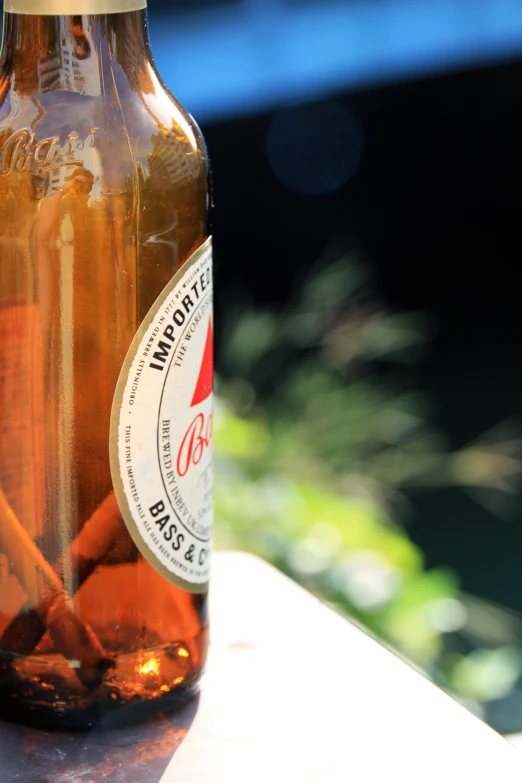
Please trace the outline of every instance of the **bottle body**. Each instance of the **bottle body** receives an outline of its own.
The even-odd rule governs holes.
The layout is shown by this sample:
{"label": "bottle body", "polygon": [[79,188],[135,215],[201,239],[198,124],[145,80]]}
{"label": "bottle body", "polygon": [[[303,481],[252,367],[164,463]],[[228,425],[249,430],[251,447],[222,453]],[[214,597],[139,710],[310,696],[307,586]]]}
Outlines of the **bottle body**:
{"label": "bottle body", "polygon": [[205,660],[207,639],[206,593],[195,594],[166,579],[139,552],[129,533],[113,488],[109,450],[112,401],[124,361],[139,326],[170,279],[207,239],[207,160],[201,135],[190,117],[167,93],[155,72],[148,52],[143,11],[67,16],[7,14],[0,114],[0,485],[0,702],[4,712],[81,726],[103,710],[181,698],[194,690]]}

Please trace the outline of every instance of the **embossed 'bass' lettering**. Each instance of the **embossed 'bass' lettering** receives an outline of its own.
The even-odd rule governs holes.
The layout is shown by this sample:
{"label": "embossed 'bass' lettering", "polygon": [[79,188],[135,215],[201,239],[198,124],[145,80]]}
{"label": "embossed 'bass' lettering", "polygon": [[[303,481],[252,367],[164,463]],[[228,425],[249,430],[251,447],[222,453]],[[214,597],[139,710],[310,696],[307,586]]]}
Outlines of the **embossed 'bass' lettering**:
{"label": "embossed 'bass' lettering", "polygon": [[95,141],[94,136],[97,128],[92,128],[86,138],[81,140],[77,132],[70,132],[62,146],[59,136],[48,137],[36,142],[35,134],[24,127],[10,135],[0,149],[0,176],[6,176],[13,172],[21,172],[25,170],[32,164],[42,169],[52,166],[68,165],[82,162],[75,160],[75,152],[94,146]]}
{"label": "embossed 'bass' lettering", "polygon": [[14,171],[22,171],[27,165],[30,158],[27,150],[34,138],[34,135],[24,128],[11,135],[3,146],[0,153],[0,174],[4,175]]}

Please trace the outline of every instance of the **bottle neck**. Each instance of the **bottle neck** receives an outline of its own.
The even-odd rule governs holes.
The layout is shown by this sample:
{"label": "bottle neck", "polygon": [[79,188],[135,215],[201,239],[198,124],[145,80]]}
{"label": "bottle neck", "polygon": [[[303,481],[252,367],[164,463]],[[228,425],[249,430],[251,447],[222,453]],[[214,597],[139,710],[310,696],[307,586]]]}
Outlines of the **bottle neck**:
{"label": "bottle neck", "polygon": [[2,75],[12,75],[12,88],[17,91],[35,90],[45,92],[60,89],[82,93],[84,89],[85,79],[94,71],[102,70],[101,62],[108,59],[118,61],[130,77],[145,60],[150,60],[150,50],[145,9],[114,13],[73,15],[47,15],[4,13],[3,39],[0,55]]}

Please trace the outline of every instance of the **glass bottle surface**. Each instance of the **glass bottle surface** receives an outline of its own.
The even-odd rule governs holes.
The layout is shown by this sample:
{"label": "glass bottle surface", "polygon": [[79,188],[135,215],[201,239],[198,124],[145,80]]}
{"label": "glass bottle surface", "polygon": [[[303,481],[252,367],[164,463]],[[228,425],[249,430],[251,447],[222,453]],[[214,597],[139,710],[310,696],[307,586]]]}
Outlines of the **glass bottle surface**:
{"label": "glass bottle surface", "polygon": [[5,716],[83,726],[105,710],[182,700],[194,691],[205,660],[207,643],[206,594],[196,596],[168,582],[139,554],[123,522],[112,489],[109,459],[109,435],[111,406],[120,369],[140,323],[175,272],[207,238],[207,158],[201,135],[192,119],[167,92],[156,74],[148,47],[144,10],[100,15],[64,16],[5,14],[0,87],[0,709]]}

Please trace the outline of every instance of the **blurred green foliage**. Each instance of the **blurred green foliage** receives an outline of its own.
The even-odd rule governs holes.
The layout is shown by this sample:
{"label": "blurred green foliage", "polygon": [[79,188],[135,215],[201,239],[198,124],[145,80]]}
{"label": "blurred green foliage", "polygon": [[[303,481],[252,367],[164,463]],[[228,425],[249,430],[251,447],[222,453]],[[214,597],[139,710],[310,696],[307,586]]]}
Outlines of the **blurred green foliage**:
{"label": "blurred green foliage", "polygon": [[457,452],[448,451],[445,436],[429,424],[430,401],[404,387],[404,369],[421,360],[433,330],[421,315],[390,313],[375,300],[363,265],[333,246],[286,307],[262,311],[249,307],[243,296],[228,304],[220,357],[215,426],[217,543],[219,548],[238,548],[258,553],[409,659],[481,715],[487,704],[511,694],[522,674],[522,623],[518,615],[461,593],[457,574],[445,569],[426,569],[422,552],[411,542],[402,523],[408,510],[404,488],[458,485],[492,508],[501,508],[505,497],[518,490],[521,478],[520,441],[500,430]]}

